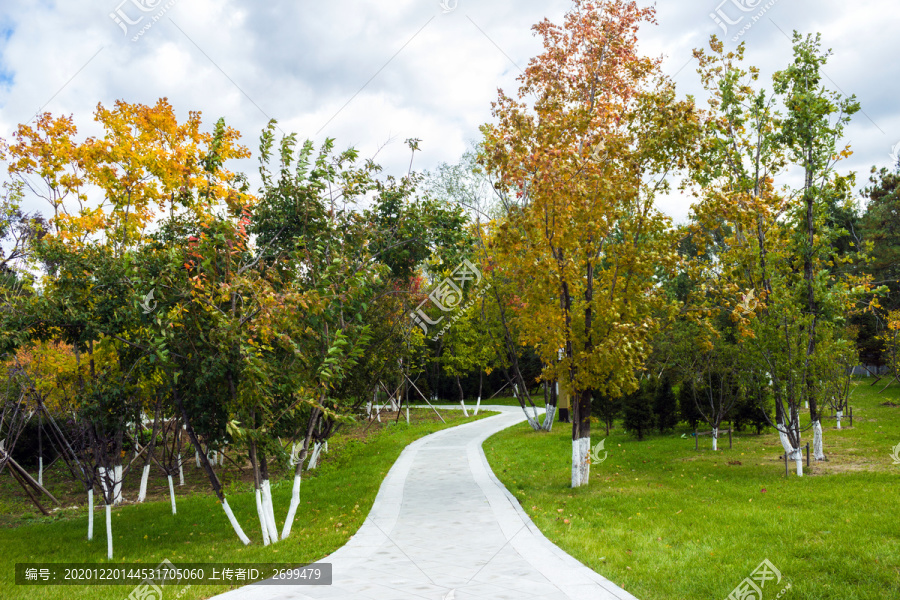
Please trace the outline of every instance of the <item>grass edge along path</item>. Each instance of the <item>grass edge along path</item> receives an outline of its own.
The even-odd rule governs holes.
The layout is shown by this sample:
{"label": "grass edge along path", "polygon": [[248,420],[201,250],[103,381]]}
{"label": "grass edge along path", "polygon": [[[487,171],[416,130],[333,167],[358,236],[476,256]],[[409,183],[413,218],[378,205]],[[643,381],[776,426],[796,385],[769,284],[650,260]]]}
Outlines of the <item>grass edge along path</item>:
{"label": "grass edge along path", "polygon": [[[881,600],[900,597],[900,494],[896,493],[900,466],[891,465],[890,449],[900,441],[900,408],[883,405],[886,399],[896,400],[900,387],[895,385],[881,396],[863,380],[853,392],[854,427],[838,431],[832,426],[825,428],[825,450],[831,461],[821,466],[813,465],[803,478],[785,477],[777,435],[736,434],[733,450],[710,451],[708,438],[701,439],[701,452],[695,452],[692,437],[681,438],[687,427],[640,442],[617,427],[605,441],[606,461],[592,465],[589,487],[570,489],[571,425],[556,423],[551,434],[536,433],[523,423],[486,439],[484,449],[492,469],[547,538],[577,559],[642,600],[725,598],[767,558],[782,574],[780,583],[769,582],[763,590],[763,598],[826,600]],[[591,439],[594,445],[606,436],[598,424]]]}
{"label": "grass edge along path", "polygon": [[[254,496],[251,491],[229,494],[229,504],[253,543],[245,548],[235,536],[214,496],[197,494],[178,498],[178,515],[172,515],[169,501],[120,506],[114,509],[113,526],[115,561],[105,560],[106,542],[102,513],[96,512],[94,540],[86,540],[87,515],[61,520],[49,520],[0,530],[0,599],[57,600],[76,598],[99,600],[128,598],[134,586],[15,586],[14,567],[16,562],[88,562],[112,566],[118,563],[139,563],[153,568],[165,558],[173,562],[234,563],[306,563],[323,559],[346,543],[364,522],[386,474],[407,445],[429,434],[496,414],[484,412],[465,418],[460,411],[443,411],[446,425],[436,420],[407,426],[405,422],[384,424],[381,429],[365,438],[336,436],[330,442],[330,452],[322,457],[316,473],[305,476],[301,487],[301,501],[290,537],[267,547],[262,546]],[[279,532],[290,500],[291,479],[281,478],[271,486]],[[191,586],[178,596],[179,600],[193,600],[206,598],[241,586],[235,585]]]}

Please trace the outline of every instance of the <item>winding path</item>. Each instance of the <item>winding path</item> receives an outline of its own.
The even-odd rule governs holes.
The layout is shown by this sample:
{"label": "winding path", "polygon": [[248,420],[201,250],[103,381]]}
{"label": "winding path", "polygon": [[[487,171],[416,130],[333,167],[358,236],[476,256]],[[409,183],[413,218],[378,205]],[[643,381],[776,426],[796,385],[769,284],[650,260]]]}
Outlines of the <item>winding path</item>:
{"label": "winding path", "polygon": [[248,586],[215,597],[220,600],[284,600],[343,599],[400,600],[533,599],[636,600],[633,596],[591,570],[547,540],[490,470],[481,445],[487,437],[525,419],[519,407],[482,406],[482,410],[498,411],[502,414],[431,434],[407,446],[386,476],[365,523],[347,544],[322,561],[333,563],[333,586]]}

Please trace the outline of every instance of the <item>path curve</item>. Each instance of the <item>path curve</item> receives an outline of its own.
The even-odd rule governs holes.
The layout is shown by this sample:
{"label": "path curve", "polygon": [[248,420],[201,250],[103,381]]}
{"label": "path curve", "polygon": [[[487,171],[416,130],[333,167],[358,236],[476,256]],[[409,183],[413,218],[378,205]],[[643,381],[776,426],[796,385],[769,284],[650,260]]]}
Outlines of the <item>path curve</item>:
{"label": "path curve", "polygon": [[292,586],[250,585],[215,597],[219,600],[295,600],[337,599],[404,600],[532,599],[637,600],[633,596],[599,575],[551,543],[537,528],[514,497],[491,472],[481,444],[493,434],[525,420],[519,407],[483,405],[480,409],[501,414],[427,435],[406,447],[382,483],[371,510],[362,527],[345,545],[321,561],[333,563],[333,586]]}

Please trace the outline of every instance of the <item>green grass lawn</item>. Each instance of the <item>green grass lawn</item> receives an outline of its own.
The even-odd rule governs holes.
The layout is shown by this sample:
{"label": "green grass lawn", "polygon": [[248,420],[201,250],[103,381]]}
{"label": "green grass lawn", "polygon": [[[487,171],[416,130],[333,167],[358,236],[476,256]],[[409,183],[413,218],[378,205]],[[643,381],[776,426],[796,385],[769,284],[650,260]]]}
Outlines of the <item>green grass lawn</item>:
{"label": "green grass lawn", "polygon": [[[736,434],[732,451],[720,439],[720,452],[711,452],[709,437],[700,438],[701,451],[696,453],[692,437],[681,438],[687,427],[640,442],[617,427],[605,441],[608,458],[592,467],[589,487],[570,489],[571,425],[556,423],[551,434],[534,433],[525,423],[497,434],[484,443],[491,467],[547,537],[576,558],[642,600],[724,599],[766,558],[783,574],[780,584],[767,583],[763,597],[769,600],[789,584],[781,599],[883,600],[900,596],[900,465],[894,465],[890,453],[900,441],[900,406],[886,406],[885,401],[900,405],[900,387],[896,383],[879,396],[883,383],[873,387],[861,378],[851,396],[855,427],[836,431],[831,420],[823,432],[827,461],[804,470],[804,477],[785,476],[777,434]],[[591,441],[595,444],[605,437],[605,431],[596,423]]]}
{"label": "green grass lawn", "polygon": [[[359,425],[333,437],[318,469],[305,475],[301,488],[301,501],[290,538],[263,548],[253,493],[246,480],[229,477],[229,504],[253,544],[245,547],[238,541],[214,495],[197,482],[197,492],[184,496],[178,488],[178,515],[172,515],[165,486],[165,478],[151,484],[159,501],[118,507],[113,510],[114,563],[142,563],[151,568],[167,558],[173,562],[306,563],[322,559],[343,545],[364,521],[382,480],[405,446],[416,439],[447,427],[482,418],[495,413],[481,413],[476,417],[464,418],[460,411],[442,411],[447,424],[441,424],[431,410],[412,410],[413,426],[404,422],[375,424],[366,434]],[[94,540],[86,540],[87,518],[84,507],[59,511],[49,518],[35,516],[13,492],[7,472],[0,477],[0,514],[4,517],[0,531],[0,598],[34,600],[79,598],[120,600],[127,597],[134,586],[15,586],[14,565],[18,562],[87,562],[107,564],[104,511],[96,510]],[[273,480],[273,499],[280,532],[290,498],[291,479]],[[178,597],[182,600],[205,598],[237,586],[194,586]],[[126,477],[124,492],[126,499],[136,496],[139,468],[130,483]],[[203,475],[190,463],[185,472],[192,481],[199,482]],[[49,487],[54,494],[65,492],[68,483],[58,481]],[[47,473],[48,482],[55,477]]]}

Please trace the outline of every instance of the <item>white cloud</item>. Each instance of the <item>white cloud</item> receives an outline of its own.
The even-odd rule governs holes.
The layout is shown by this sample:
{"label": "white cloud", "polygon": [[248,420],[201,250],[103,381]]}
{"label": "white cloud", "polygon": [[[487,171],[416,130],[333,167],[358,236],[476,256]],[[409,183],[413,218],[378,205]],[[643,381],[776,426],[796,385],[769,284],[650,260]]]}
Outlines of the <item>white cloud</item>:
{"label": "white cloud", "polygon": [[[93,134],[92,113],[98,102],[109,106],[117,99],[148,104],[165,95],[183,118],[191,110],[201,110],[208,125],[221,116],[244,133],[244,141],[252,150],[269,115],[278,118],[283,129],[321,142],[326,135],[337,138],[337,148],[355,145],[368,157],[392,135],[398,139],[378,155],[387,172],[405,173],[410,156],[402,141],[411,137],[422,138],[422,150],[414,165],[420,169],[455,160],[489,116],[497,86],[514,93],[518,72],[540,48],[529,27],[546,16],[557,23],[570,4],[564,0],[499,0],[489,3],[459,0],[456,10],[444,15],[438,2],[337,0],[332,2],[173,0],[142,0],[155,11],[141,12],[136,6],[141,0],[92,0],[85,2],[34,3],[27,0],[6,0],[0,21],[0,135],[5,136],[42,107],[56,114],[73,113],[82,132]],[[856,94],[864,107],[847,132],[856,153],[845,165],[858,171],[862,183],[871,164],[886,166],[891,146],[900,141],[900,113],[893,96],[898,73],[898,15],[885,0],[862,2],[779,0],[740,39],[746,42],[748,63],[761,66],[764,80],[790,61],[790,31],[823,31],[825,45],[835,50],[826,72],[843,91]],[[665,56],[664,69],[675,77],[681,93],[700,93],[694,62],[688,65],[692,48],[704,46],[709,35],[722,32],[710,17],[720,0],[658,3],[658,26],[643,27],[641,40],[646,53]],[[142,27],[166,5],[170,8],[134,43],[109,16],[119,8],[133,20],[143,15]],[[674,195],[660,204],[678,220],[686,215],[689,200]],[[241,166],[255,173],[255,159]]]}

